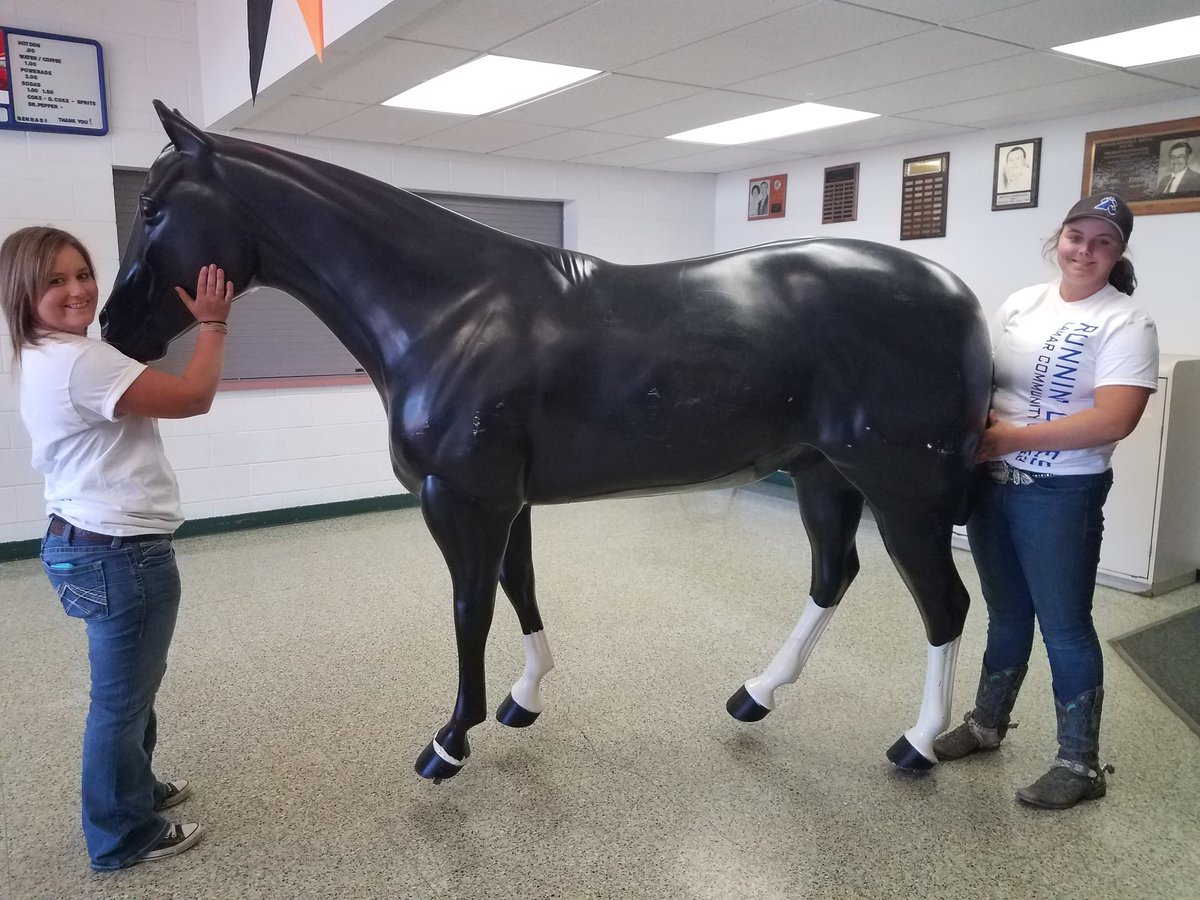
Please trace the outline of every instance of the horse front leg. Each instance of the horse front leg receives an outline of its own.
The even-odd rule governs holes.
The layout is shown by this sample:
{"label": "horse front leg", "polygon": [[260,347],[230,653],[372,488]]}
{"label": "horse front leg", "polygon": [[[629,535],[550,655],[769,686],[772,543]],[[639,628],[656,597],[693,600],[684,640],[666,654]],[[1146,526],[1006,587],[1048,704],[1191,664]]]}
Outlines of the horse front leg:
{"label": "horse front leg", "polygon": [[536,600],[532,556],[531,507],[526,504],[513,522],[500,571],[500,583],[516,613],[522,629],[525,654],[525,667],[521,677],[497,710],[496,719],[509,727],[526,727],[532,724],[546,706],[540,682],[555,666]]}
{"label": "horse front leg", "polygon": [[464,495],[436,476],[429,476],[424,480],[421,502],[424,518],[446,561],[452,579],[455,629],[458,657],[459,689],[453,714],[418,758],[415,767],[419,774],[437,783],[460,772],[470,752],[467,731],[486,719],[485,646],[493,615],[497,580],[511,525],[519,507],[512,505],[486,503]]}
{"label": "horse front leg", "polygon": [[799,621],[791,634],[763,672],[745,683],[726,703],[730,715],[741,721],[758,721],[775,707],[775,689],[796,681],[840,601],[859,570],[855,539],[864,506],[864,497],[822,456],[811,450],[811,456],[791,471],[802,518],[812,551],[810,594]]}

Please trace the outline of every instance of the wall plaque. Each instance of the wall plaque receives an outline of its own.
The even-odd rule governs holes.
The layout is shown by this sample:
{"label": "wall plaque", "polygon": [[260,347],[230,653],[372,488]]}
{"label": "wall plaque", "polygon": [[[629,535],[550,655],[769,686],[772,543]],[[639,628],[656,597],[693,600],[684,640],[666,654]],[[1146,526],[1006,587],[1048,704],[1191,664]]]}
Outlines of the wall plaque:
{"label": "wall plaque", "polygon": [[946,236],[949,152],[927,156],[905,159],[903,165],[901,228],[900,240],[905,240]]}
{"label": "wall plaque", "polygon": [[857,206],[859,162],[847,165],[828,167],[824,170],[824,185],[822,209],[822,224],[857,221]]}

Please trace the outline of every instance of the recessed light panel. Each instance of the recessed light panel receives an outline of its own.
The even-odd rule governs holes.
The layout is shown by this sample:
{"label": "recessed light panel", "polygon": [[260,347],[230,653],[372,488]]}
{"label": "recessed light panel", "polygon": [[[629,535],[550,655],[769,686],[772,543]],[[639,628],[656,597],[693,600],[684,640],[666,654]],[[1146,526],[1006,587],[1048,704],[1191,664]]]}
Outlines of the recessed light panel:
{"label": "recessed light panel", "polygon": [[1150,64],[1200,55],[1200,16],[1192,17],[1083,41],[1057,46],[1051,49],[1067,54],[1125,68]]}
{"label": "recessed light panel", "polygon": [[551,93],[599,74],[599,70],[497,56],[484,56],[427,81],[384,101],[382,105],[464,115],[479,115],[514,106],[525,101]]}
{"label": "recessed light panel", "polygon": [[876,117],[878,114],[813,103],[804,103],[730,120],[667,136],[669,140],[725,145],[741,144],[831,127]]}

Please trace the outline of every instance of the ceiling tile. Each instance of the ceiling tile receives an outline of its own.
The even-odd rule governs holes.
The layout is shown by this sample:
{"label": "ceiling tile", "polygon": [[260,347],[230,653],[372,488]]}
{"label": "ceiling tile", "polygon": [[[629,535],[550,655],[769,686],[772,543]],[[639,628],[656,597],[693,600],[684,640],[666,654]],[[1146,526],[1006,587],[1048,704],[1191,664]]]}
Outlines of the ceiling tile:
{"label": "ceiling tile", "polygon": [[578,12],[555,21],[499,48],[497,52],[518,57],[578,65],[613,71],[679,47],[810,2],[783,2],[779,0],[687,0],[686,4],[640,0],[601,0]]}
{"label": "ceiling tile", "polygon": [[377,104],[415,85],[456,67],[477,55],[469,50],[455,49],[408,41],[385,39],[368,54],[329,77],[322,78],[301,91],[305,95],[370,104]]}
{"label": "ceiling tile", "polygon": [[293,95],[282,99],[269,108],[263,108],[247,119],[241,127],[295,134],[306,134],[351,116],[365,109],[363,104]]}
{"label": "ceiling tile", "polygon": [[1115,71],[1086,79],[1079,79],[1057,85],[1051,90],[1039,86],[992,96],[984,103],[973,100],[914,111],[923,119],[984,127],[1013,120],[1014,115],[1026,121],[1049,117],[1056,113],[1079,115],[1086,112],[1117,108],[1135,103],[1150,103],[1163,102],[1195,95],[1191,89],[1150,80]]}
{"label": "ceiling tile", "polygon": [[623,68],[623,73],[721,87],[815,60],[881,43],[931,26],[917,21],[827,0],[819,1],[660,55],[644,62]]}
{"label": "ceiling tile", "polygon": [[858,5],[939,24],[952,24],[967,18],[1027,4],[1030,0],[958,0],[862,0]]}
{"label": "ceiling tile", "polygon": [[907,79],[938,73],[1022,53],[1023,49],[1009,43],[983,38],[944,28],[937,28],[914,33],[891,41],[824,59],[732,85],[731,89],[792,99],[818,101],[831,96],[894,83],[900,77]]}
{"label": "ceiling tile", "polygon": [[500,120],[493,118],[478,118],[450,128],[409,142],[410,145],[480,153],[489,153],[554,134],[558,129],[545,126]]}
{"label": "ceiling tile", "polygon": [[642,143],[595,154],[586,155],[576,158],[574,162],[631,167],[644,166],[670,159],[674,159],[694,154],[701,145],[683,143],[661,140],[650,140]]}
{"label": "ceiling tile", "polygon": [[753,146],[816,155],[837,152],[844,148],[854,148],[878,145],[883,142],[897,142],[943,136],[970,130],[961,126],[906,118],[881,117],[836,128],[824,129],[804,134],[799,134],[760,143]]}
{"label": "ceiling tile", "polygon": [[366,107],[357,113],[313,132],[320,136],[353,140],[376,141],[400,144],[446,129],[470,120],[466,117],[411,110],[404,110],[376,105]]}
{"label": "ceiling tile", "polygon": [[772,164],[798,158],[798,154],[767,150],[755,147],[738,146],[718,148],[685,157],[657,162],[650,166],[655,169],[673,171],[699,173],[716,173],[765,164]]}
{"label": "ceiling tile", "polygon": [[502,155],[507,155],[533,159],[565,160],[644,142],[644,138],[640,137],[581,130],[569,130],[497,151]]}
{"label": "ceiling tile", "polygon": [[390,36],[482,51],[490,50],[498,45],[522,36],[527,32],[591,4],[595,0],[505,0],[501,3],[491,0],[466,0],[462,2],[440,3],[437,7],[393,32]]}
{"label": "ceiling tile", "polygon": [[695,94],[702,93],[704,88],[613,74],[608,75],[499,114],[497,118],[570,128],[582,127]]}
{"label": "ceiling tile", "polygon": [[1184,59],[1138,67],[1128,70],[1138,74],[1192,87],[1200,88],[1200,55]]}
{"label": "ceiling tile", "polygon": [[631,114],[610,119],[596,124],[596,129],[652,137],[659,137],[733,118],[759,113],[789,105],[788,101],[723,91],[706,91],[701,94],[690,96]]}
{"label": "ceiling tile", "polygon": [[837,105],[888,115],[907,112],[928,107],[930,98],[937,98],[945,103],[986,97],[1028,87],[1041,87],[1089,77],[1109,70],[1052,53],[1026,53],[1021,55],[914,79],[864,91],[835,96],[828,101]]}

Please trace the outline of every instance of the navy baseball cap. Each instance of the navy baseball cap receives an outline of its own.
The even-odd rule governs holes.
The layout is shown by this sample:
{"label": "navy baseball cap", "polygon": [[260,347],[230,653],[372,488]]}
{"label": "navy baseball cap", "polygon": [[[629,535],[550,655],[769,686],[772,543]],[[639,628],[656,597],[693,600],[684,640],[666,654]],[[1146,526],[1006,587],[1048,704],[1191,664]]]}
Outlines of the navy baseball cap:
{"label": "navy baseball cap", "polygon": [[1110,191],[1091,195],[1080,200],[1073,206],[1063,221],[1063,225],[1080,218],[1094,218],[1112,223],[1119,231],[1125,243],[1129,241],[1133,226],[1134,215],[1122,198]]}

